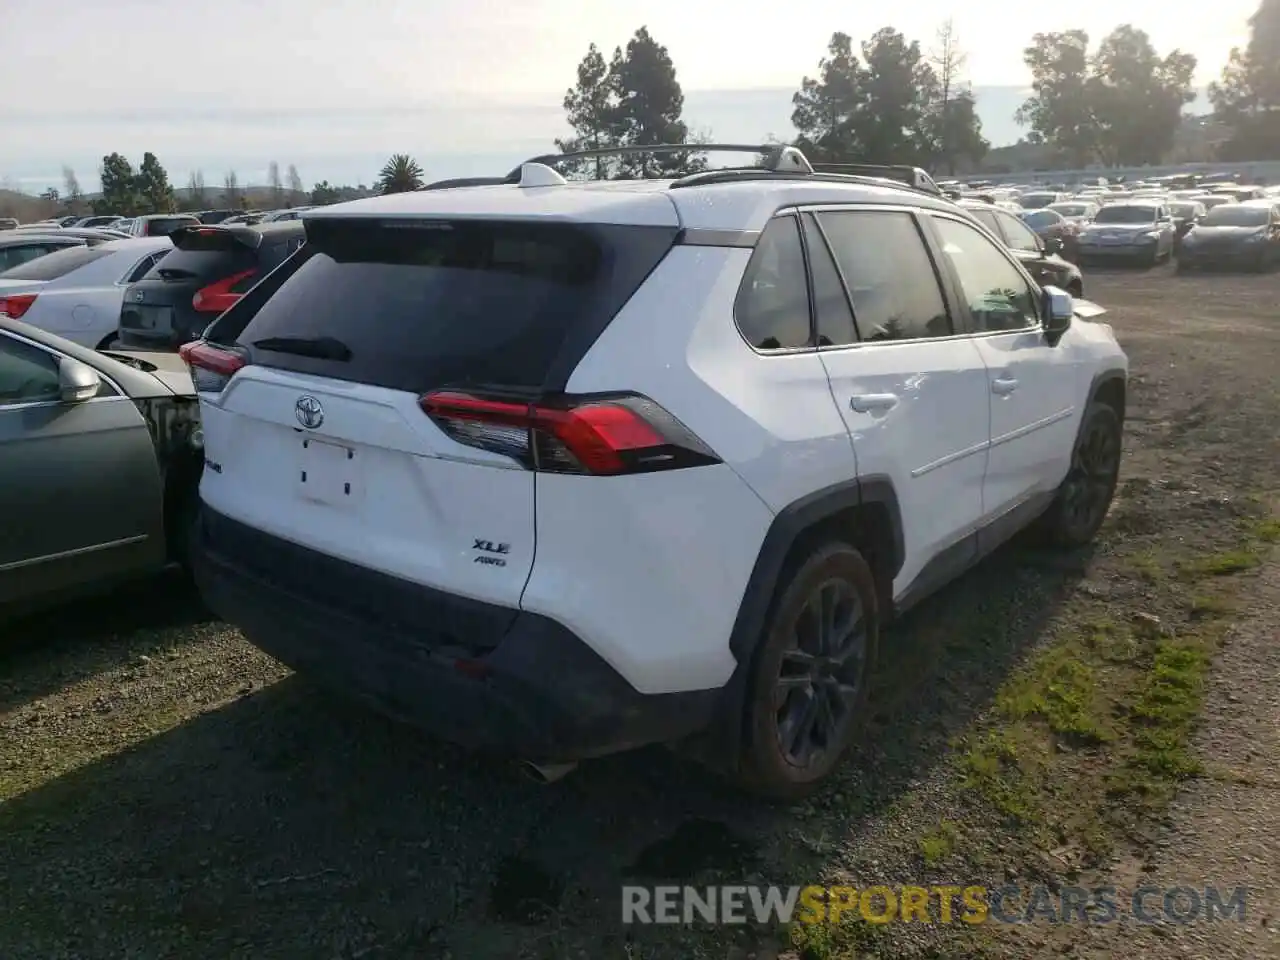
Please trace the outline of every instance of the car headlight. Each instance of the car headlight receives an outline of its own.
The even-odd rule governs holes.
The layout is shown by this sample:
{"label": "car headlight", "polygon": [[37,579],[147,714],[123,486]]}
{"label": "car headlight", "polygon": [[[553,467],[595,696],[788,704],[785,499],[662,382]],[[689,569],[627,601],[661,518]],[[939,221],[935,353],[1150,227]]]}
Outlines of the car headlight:
{"label": "car headlight", "polygon": [[1157,230],[1153,230],[1143,234],[1142,239],[1149,241],[1154,241],[1159,239],[1161,235],[1161,232]]}
{"label": "car headlight", "polygon": [[1263,241],[1267,236],[1264,232],[1260,231],[1249,235],[1246,239],[1246,242],[1251,243],[1255,243]]}

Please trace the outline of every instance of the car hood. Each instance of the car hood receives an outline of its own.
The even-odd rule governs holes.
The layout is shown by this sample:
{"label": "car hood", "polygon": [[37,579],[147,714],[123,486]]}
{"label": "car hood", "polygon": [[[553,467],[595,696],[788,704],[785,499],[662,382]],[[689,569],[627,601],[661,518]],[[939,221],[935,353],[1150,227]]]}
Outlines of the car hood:
{"label": "car hood", "polygon": [[159,351],[113,349],[100,352],[113,359],[148,374],[156,384],[156,390],[153,396],[195,396],[195,389],[186,365],[177,354]]}
{"label": "car hood", "polygon": [[1217,241],[1221,242],[1232,241],[1243,241],[1255,235],[1265,233],[1265,228],[1246,226],[1206,226],[1202,224],[1196,226],[1188,235],[1188,239],[1194,237],[1197,242],[1206,241]]}

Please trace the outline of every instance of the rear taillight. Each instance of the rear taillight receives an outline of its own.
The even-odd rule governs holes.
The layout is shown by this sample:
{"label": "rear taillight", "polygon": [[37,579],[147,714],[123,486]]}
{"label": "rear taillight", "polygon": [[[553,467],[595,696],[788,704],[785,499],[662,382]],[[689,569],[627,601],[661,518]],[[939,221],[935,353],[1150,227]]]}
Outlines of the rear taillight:
{"label": "rear taillight", "polygon": [[235,304],[243,294],[233,290],[235,286],[255,276],[257,272],[255,267],[222,279],[199,290],[193,295],[192,306],[197,312],[220,314]]}
{"label": "rear taillight", "polygon": [[219,393],[224,389],[236,372],[248,364],[248,358],[237,349],[220,347],[203,340],[186,343],[179,348],[179,355],[188,367],[197,393]]}
{"label": "rear taillight", "polygon": [[458,443],[511,457],[530,469],[546,472],[604,475],[630,474],[718,463],[720,459],[684,425],[653,401],[636,395],[601,398],[568,398],[552,403],[529,403],[439,390],[421,397],[420,405],[442,431]]}
{"label": "rear taillight", "polygon": [[13,319],[20,319],[30,308],[36,300],[37,294],[16,294],[0,298],[0,314],[6,315]]}

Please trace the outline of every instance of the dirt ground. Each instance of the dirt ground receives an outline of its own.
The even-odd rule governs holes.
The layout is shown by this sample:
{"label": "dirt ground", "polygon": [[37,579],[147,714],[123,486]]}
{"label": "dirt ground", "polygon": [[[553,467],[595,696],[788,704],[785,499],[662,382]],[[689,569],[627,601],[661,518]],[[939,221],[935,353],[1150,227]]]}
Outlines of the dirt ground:
{"label": "dirt ground", "polygon": [[[0,958],[304,957],[762,958],[1133,956],[1208,957],[1280,957],[1280,812],[1276,541],[1280,454],[1280,275],[1177,277],[1163,270],[1087,275],[1088,296],[1104,305],[1133,362],[1121,493],[1096,548],[1066,557],[1015,543],[926,603],[890,633],[870,731],[828,790],[789,810],[746,800],[661,748],[591,763],[549,788],[530,783],[509,767],[436,743],[311,688],[207,615],[179,579],[167,579],[0,630]],[[841,928],[622,927],[621,883],[684,883],[1086,884],[1251,886],[1245,922],[1206,925],[847,925]]]}

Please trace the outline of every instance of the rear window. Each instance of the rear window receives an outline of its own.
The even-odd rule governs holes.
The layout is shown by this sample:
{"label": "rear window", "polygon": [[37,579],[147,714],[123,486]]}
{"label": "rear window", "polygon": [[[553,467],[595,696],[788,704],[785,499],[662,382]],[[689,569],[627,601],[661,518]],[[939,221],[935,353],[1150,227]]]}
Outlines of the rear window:
{"label": "rear window", "polygon": [[102,257],[108,256],[112,252],[97,246],[74,246],[45,255],[0,273],[0,279],[6,279],[37,281],[53,281]]}
{"label": "rear window", "polygon": [[146,228],[148,235],[155,236],[164,236],[181,227],[199,224],[199,220],[193,217],[173,217],[171,218],[156,218],[147,221]]}
{"label": "rear window", "polygon": [[257,265],[257,258],[254,251],[243,245],[228,238],[219,238],[206,243],[193,243],[188,239],[184,239],[184,249],[175,248],[158,261],[145,279],[160,279],[168,281],[188,280],[213,281],[252,268]]}
{"label": "rear window", "polygon": [[319,220],[308,222],[306,256],[237,336],[256,363],[413,392],[445,386],[488,386],[539,389],[556,377],[556,359],[571,336],[583,352],[671,246],[676,230],[663,228],[463,221],[412,222]]}

